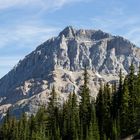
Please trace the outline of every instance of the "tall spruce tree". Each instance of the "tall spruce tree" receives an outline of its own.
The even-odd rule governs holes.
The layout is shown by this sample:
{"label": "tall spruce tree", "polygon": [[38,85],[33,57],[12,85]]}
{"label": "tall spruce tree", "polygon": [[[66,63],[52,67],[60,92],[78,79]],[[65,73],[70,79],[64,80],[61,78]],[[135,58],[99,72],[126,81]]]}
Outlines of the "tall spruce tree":
{"label": "tall spruce tree", "polygon": [[81,140],[86,140],[88,136],[88,130],[90,125],[91,115],[90,100],[90,91],[88,87],[88,73],[86,68],[85,66],[83,77],[84,75],[84,83],[82,87],[81,88],[80,94],[81,98],[80,105],[80,109],[79,113],[80,117],[80,121],[81,135]]}
{"label": "tall spruce tree", "polygon": [[136,119],[137,123],[136,121],[137,127],[137,129],[140,129],[140,66],[139,69],[137,77],[137,82],[136,86],[137,98],[136,110],[137,114],[137,121]]}
{"label": "tall spruce tree", "polygon": [[89,135],[88,140],[100,140],[100,137],[98,125],[96,114],[96,112],[95,103],[93,99],[91,102],[91,120],[88,134]]}
{"label": "tall spruce tree", "polygon": [[103,127],[104,121],[104,97],[103,93],[104,95],[103,91],[104,93],[103,88],[102,83],[101,83],[99,92],[96,99],[96,109],[98,121],[99,129],[100,136],[100,140],[102,140],[104,137],[104,125]]}
{"label": "tall spruce tree", "polygon": [[104,97],[104,122],[103,126],[104,124],[104,128],[106,135],[106,137],[109,138],[111,137],[111,134],[110,129],[112,125],[111,111],[112,105],[112,101],[111,90],[108,83],[104,86],[104,95],[103,93]]}
{"label": "tall spruce tree", "polygon": [[76,140],[78,139],[79,127],[79,116],[78,118],[79,114],[78,109],[77,98],[75,94],[75,93],[71,94],[70,94],[67,102],[64,104],[63,109],[63,140]]}
{"label": "tall spruce tree", "polygon": [[71,124],[72,136],[72,140],[78,140],[79,126],[79,112],[78,108],[79,110],[77,100],[77,94],[76,96],[75,92],[73,92],[72,97],[71,112],[72,113],[71,120]]}
{"label": "tall spruce tree", "polygon": [[49,100],[47,111],[48,115],[48,128],[49,136],[47,136],[51,139],[49,140],[58,140],[60,139],[60,135],[59,122],[59,110],[58,106],[57,95],[55,91],[55,87],[53,86],[50,99],[49,98],[50,102]]}
{"label": "tall spruce tree", "polygon": [[19,139],[24,140],[28,140],[29,138],[29,127],[26,114],[24,113],[21,117],[18,123],[18,139],[21,140]]}
{"label": "tall spruce tree", "polygon": [[112,107],[113,105],[112,110],[112,115],[113,119],[118,119],[119,118],[121,103],[121,101],[123,89],[123,81],[122,70],[120,70],[119,77],[119,83],[118,90],[116,90],[113,92],[112,101]]}
{"label": "tall spruce tree", "polygon": [[132,63],[130,67],[130,72],[128,76],[128,86],[130,99],[129,102],[129,123],[128,121],[129,125],[129,129],[131,133],[135,133],[137,130],[136,120],[137,116],[136,111],[137,98],[136,85],[136,77],[134,73],[135,73],[135,71],[133,63]]}
{"label": "tall spruce tree", "polygon": [[120,138],[120,120],[118,119],[114,119],[116,120],[113,120],[112,126],[111,139],[114,140],[119,140]]}
{"label": "tall spruce tree", "polygon": [[120,125],[121,133],[121,137],[124,137],[128,135],[129,127],[129,123],[128,122],[130,118],[128,117],[129,113],[129,101],[130,99],[128,87],[128,84],[127,77],[124,81],[122,96],[121,101],[120,116]]}
{"label": "tall spruce tree", "polygon": [[48,131],[46,128],[47,122],[47,115],[45,106],[42,106],[38,111],[35,117],[37,124],[38,128],[37,129],[37,135],[38,139],[45,140],[46,140],[46,136]]}

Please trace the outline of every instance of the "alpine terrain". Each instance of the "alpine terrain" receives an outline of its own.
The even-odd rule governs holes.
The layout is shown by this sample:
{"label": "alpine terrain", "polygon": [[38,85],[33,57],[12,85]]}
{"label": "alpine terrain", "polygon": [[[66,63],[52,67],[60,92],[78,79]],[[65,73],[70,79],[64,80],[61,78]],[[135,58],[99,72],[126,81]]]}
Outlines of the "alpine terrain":
{"label": "alpine terrain", "polygon": [[140,49],[132,43],[123,37],[111,35],[100,30],[95,30],[75,29],[70,26],[64,29],[59,35],[48,40],[39,46],[16,65],[10,72],[0,79],[0,118],[2,119],[9,107],[11,112],[11,113],[17,116],[25,112],[29,115],[37,112],[39,106],[43,105],[47,105],[49,96],[53,86],[54,85],[57,93],[59,97],[59,101],[62,102],[68,97],[69,93],[74,91],[77,93],[80,86],[83,82],[82,73],[86,65],[89,76],[89,85],[91,92],[92,96],[96,97],[100,86],[100,82],[108,82],[112,83],[118,81],[119,77],[119,72],[121,68],[123,75],[127,75],[132,61],[137,71],[139,66],[140,60]]}

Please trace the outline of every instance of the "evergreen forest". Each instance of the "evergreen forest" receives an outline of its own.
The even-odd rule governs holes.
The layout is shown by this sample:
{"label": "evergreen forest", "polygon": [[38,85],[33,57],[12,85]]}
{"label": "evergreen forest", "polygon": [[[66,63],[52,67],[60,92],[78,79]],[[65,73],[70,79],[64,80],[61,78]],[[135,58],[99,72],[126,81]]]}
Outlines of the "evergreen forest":
{"label": "evergreen forest", "polygon": [[119,140],[128,136],[134,134],[138,133],[140,128],[140,70],[136,75],[133,63],[130,67],[129,73],[127,76],[123,77],[121,69],[119,76],[119,82],[111,84],[109,83],[100,83],[100,89],[96,99],[91,96],[91,94],[93,95],[88,86],[88,77],[89,77],[86,67],[82,76],[84,80],[83,84],[80,88],[78,93],[70,93],[68,99],[61,104],[58,101],[57,96],[57,92],[55,91],[55,87],[53,87],[49,101],[47,107],[43,106],[39,109],[36,115],[27,116],[25,113],[19,118],[17,119],[13,116],[10,115],[10,109],[8,112],[0,126],[0,140]]}

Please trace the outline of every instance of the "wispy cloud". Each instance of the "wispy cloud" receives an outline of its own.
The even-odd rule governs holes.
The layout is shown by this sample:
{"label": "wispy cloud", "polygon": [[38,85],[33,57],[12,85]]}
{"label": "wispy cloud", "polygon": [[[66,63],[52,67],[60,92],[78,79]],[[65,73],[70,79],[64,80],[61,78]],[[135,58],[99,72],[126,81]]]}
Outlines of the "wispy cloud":
{"label": "wispy cloud", "polygon": [[[16,46],[21,47],[21,46],[24,47],[35,47],[33,48],[37,47],[34,45],[39,45],[39,43],[40,43],[47,40],[50,37],[55,35],[59,29],[55,27],[50,27],[44,26],[46,27],[39,25],[29,25],[24,24],[22,25],[18,25],[14,27],[10,27],[6,29],[0,29],[0,37],[1,39],[0,44],[0,48],[3,48],[12,43],[17,43]],[[21,43],[22,40],[22,45]]]}
{"label": "wispy cloud", "polygon": [[[44,14],[46,15],[49,11],[54,12],[59,9],[66,5],[71,4],[78,2],[85,1],[83,0],[0,0],[0,20],[4,20],[4,24],[0,23],[0,35],[0,55],[1,53],[0,62],[0,66],[1,70],[0,73],[0,77],[9,71],[18,61],[20,59],[29,52],[31,51],[43,42],[47,40],[49,38],[57,35],[58,31],[60,31],[59,27],[54,25],[50,25],[43,16],[42,18],[40,17]],[[20,56],[15,56],[18,54]],[[11,56],[9,57],[6,56]]]}
{"label": "wispy cloud", "polygon": [[[11,8],[16,8],[18,9],[23,8],[22,11],[24,14],[23,15],[19,15],[18,12],[14,11],[14,19],[11,18],[8,11],[6,15],[5,12],[1,14],[3,18],[5,13],[5,15],[4,22],[7,22],[4,24],[5,25],[0,27],[0,48],[3,48],[7,46],[12,42],[13,43],[17,43],[17,45],[26,47],[28,45],[29,48],[32,44],[32,48],[33,47],[38,44],[52,36],[56,34],[59,29],[57,28],[59,27],[50,26],[46,23],[45,19],[40,19],[40,13],[42,13],[46,14],[46,11],[53,11],[57,10],[61,8],[65,5],[78,2],[85,1],[83,0],[0,0],[0,10],[5,10],[3,9],[9,10]],[[36,9],[34,10],[38,12],[34,14],[33,12],[29,13],[24,13],[25,11],[25,7],[27,10],[27,12],[30,8],[29,7],[35,8]],[[18,45],[18,41],[20,41],[23,40],[23,44]],[[7,16],[8,13],[9,16]],[[91,0],[86,0],[89,1]]]}
{"label": "wispy cloud", "polygon": [[140,27],[139,26],[135,26],[132,28],[125,34],[123,35],[125,36],[136,44],[140,47]]}
{"label": "wispy cloud", "polygon": [[114,7],[112,8],[110,8],[105,12],[106,13],[99,16],[94,16],[92,19],[91,17],[91,21],[95,28],[98,28],[104,30],[104,31],[112,33],[117,35],[121,35],[128,39],[137,45],[140,46],[140,29],[139,24],[140,26],[140,20],[138,16],[136,15],[129,15],[129,17],[125,11],[125,9],[118,7],[114,8]]}
{"label": "wispy cloud", "polygon": [[14,26],[2,29],[0,29],[0,55],[1,53],[0,60],[0,70],[1,68],[0,74],[0,78],[16,65],[19,60],[24,58],[24,56],[34,49],[39,45],[45,41],[49,38],[57,34],[59,28],[50,26],[43,26],[39,24],[26,24],[27,23],[23,24],[17,25]]}
{"label": "wispy cloud", "polygon": [[21,0],[23,1],[19,0],[2,0],[4,1],[0,1],[0,9],[5,9],[17,6],[36,6],[47,9],[51,9],[52,8],[57,9],[61,7],[66,4],[78,2],[83,1],[85,0]]}
{"label": "wispy cloud", "polygon": [[116,17],[101,16],[99,17],[95,17],[91,19],[92,23],[94,24],[99,28],[101,28],[108,31],[115,31],[123,28],[127,28],[136,24],[139,22],[139,18],[137,17],[120,17],[116,18]]}
{"label": "wispy cloud", "polygon": [[[24,8],[26,7],[27,10],[30,9],[30,8],[27,9],[27,7],[31,7],[35,8],[37,12],[36,14],[32,13],[32,12],[27,15],[18,15],[18,13],[15,13],[16,17],[13,17],[16,19],[9,19],[10,17],[5,16],[5,21],[3,22],[6,22],[4,26],[2,27],[0,27],[0,48],[3,48],[7,46],[11,43],[17,43],[17,45],[15,46],[31,47],[35,48],[37,44],[41,43],[41,42],[45,41],[50,37],[56,35],[59,29],[57,28],[59,27],[49,26],[48,26],[47,22],[45,25],[44,23],[46,22],[45,19],[40,19],[38,14],[42,13],[42,12],[46,13],[46,11],[52,11],[57,10],[64,6],[65,5],[72,3],[80,2],[85,0],[21,0],[3,0],[5,1],[0,0],[0,10],[14,8],[12,7],[19,8]],[[18,44],[18,40],[19,42],[22,40],[23,40],[23,44]],[[12,21],[12,23],[8,23]],[[40,10],[37,9],[39,8]],[[86,0],[88,1],[90,0]],[[27,23],[26,21],[27,19]]]}
{"label": "wispy cloud", "polygon": [[[0,76],[9,71],[16,63],[20,59],[34,49],[36,46],[45,41],[52,36],[56,36],[63,27],[71,24],[78,28],[92,28],[101,29],[107,32],[112,33],[116,35],[121,35],[127,38],[132,41],[140,47],[140,21],[138,13],[139,13],[139,7],[140,1],[138,0],[134,2],[130,0],[105,0],[107,1],[101,0],[0,0],[0,57]],[[134,6],[131,5],[134,4]],[[18,56],[15,55],[18,54]]]}
{"label": "wispy cloud", "polygon": [[[0,61],[0,69],[1,69],[0,73],[0,77],[1,77],[14,67],[20,59],[23,59],[25,55],[37,47],[37,45],[39,45],[45,41],[49,38],[57,34],[57,33],[59,29],[55,27],[44,26],[38,25],[29,25],[23,24],[10,28],[4,29],[0,29],[0,48],[1,52]],[[5,52],[5,55],[1,53],[3,52],[1,51]],[[26,50],[28,51],[25,51]]]}
{"label": "wispy cloud", "polygon": [[[10,7],[15,6],[20,4],[20,0],[3,0],[5,1],[0,1],[0,9],[5,9]],[[22,0],[21,3],[23,4]]]}

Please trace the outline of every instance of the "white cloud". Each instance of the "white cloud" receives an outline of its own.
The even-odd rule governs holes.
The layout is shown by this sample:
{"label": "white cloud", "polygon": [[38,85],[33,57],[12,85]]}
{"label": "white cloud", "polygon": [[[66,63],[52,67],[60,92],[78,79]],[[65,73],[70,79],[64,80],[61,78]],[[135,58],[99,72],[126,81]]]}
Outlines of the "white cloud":
{"label": "white cloud", "polygon": [[0,0],[0,9],[4,9],[9,8],[15,6],[19,5],[17,6],[26,4],[29,2],[31,1],[29,0],[22,0],[24,1],[18,0]]}
{"label": "white cloud", "polygon": [[[33,43],[31,44],[35,45],[41,43],[41,42],[46,40],[50,37],[57,34],[58,28],[52,27],[43,26],[39,23],[36,23],[37,22],[41,22],[43,21],[39,21],[37,14],[39,14],[47,10],[48,11],[53,11],[60,8],[65,5],[71,3],[79,2],[85,0],[0,0],[0,10],[5,9],[7,9],[13,7],[18,7],[26,6],[26,8],[29,6],[37,8],[38,7],[41,9],[37,10],[39,12],[35,14],[35,17],[32,13],[30,16],[30,20],[33,20],[30,25],[29,20],[28,22],[28,23],[25,23],[26,21],[22,24],[21,22],[18,22],[18,19],[15,19],[15,24],[13,25],[9,24],[5,24],[4,28],[2,27],[0,27],[0,37],[1,39],[0,44],[0,48],[2,48],[11,43],[12,42],[16,42],[21,40],[25,41],[22,43],[24,43],[23,46],[25,46],[24,44],[30,44],[30,46],[32,41]],[[26,19],[24,15],[25,20],[27,20]],[[34,47],[36,46],[31,46]],[[90,0],[86,0],[88,1]],[[9,20],[8,18],[7,20]],[[34,23],[35,22],[35,25]],[[15,27],[12,27],[13,26]],[[35,42],[37,43],[34,43]]]}
{"label": "white cloud", "polygon": [[[16,43],[16,47],[30,47],[35,48],[37,44],[38,45],[44,41],[45,41],[49,38],[53,36],[57,33],[59,29],[54,27],[50,27],[44,26],[46,27],[39,25],[32,25],[25,24],[21,25],[17,25],[14,27],[9,28],[5,29],[0,29],[0,37],[1,39],[0,44],[0,48],[8,47],[6,46],[13,43]],[[21,43],[22,41],[22,45]]]}
{"label": "white cloud", "polygon": [[36,6],[40,7],[44,9],[52,9],[50,8],[54,9],[57,9],[61,7],[66,4],[78,2],[83,1],[85,0],[0,0],[0,9],[6,9],[12,7],[19,6],[17,7],[24,6]]}
{"label": "white cloud", "polygon": [[[57,34],[57,33],[59,29],[54,27],[49,27],[45,26],[45,27],[38,24],[24,24],[20,25],[17,25],[17,26],[5,29],[0,29],[0,50],[7,52],[5,54],[1,54],[0,59],[0,69],[1,69],[0,73],[0,77],[2,77],[4,75],[14,67],[20,59],[23,59],[26,54],[27,56],[27,52],[29,52],[36,48],[36,47],[45,41],[49,38]],[[8,51],[11,47],[12,51],[13,52]],[[23,51],[26,49],[28,51]],[[18,54],[17,52],[18,49]]]}
{"label": "white cloud", "polygon": [[128,26],[132,26],[138,23],[139,21],[139,19],[135,17],[110,17],[104,16],[106,17],[102,16],[104,17],[100,16],[102,17],[96,17],[91,19],[92,23],[96,25],[97,27],[102,28],[109,31],[110,30],[118,30],[123,28],[127,28]]}
{"label": "white cloud", "polygon": [[140,21],[139,17],[132,16],[128,16],[124,14],[121,10],[121,16],[116,16],[114,12],[114,16],[111,12],[112,16],[108,15],[98,16],[100,17],[95,17],[91,19],[92,22],[95,27],[96,28],[100,29],[104,31],[109,32],[114,34],[123,36],[131,41],[137,45],[140,46],[140,29],[139,27]]}
{"label": "white cloud", "polygon": [[135,26],[132,28],[125,34],[123,35],[125,36],[132,41],[137,45],[140,47],[140,27],[136,26]]}
{"label": "white cloud", "polygon": [[[56,33],[59,29],[54,27],[50,27],[38,25],[33,25],[23,24],[10,28],[4,29],[0,29],[0,50],[6,53],[4,54],[1,53],[0,60],[0,69],[1,69],[0,73],[0,77],[2,77],[4,75],[16,65],[19,60],[24,58],[25,55],[27,55],[27,53],[33,50],[39,45],[45,41],[49,38],[55,35],[56,35]],[[26,49],[28,51],[23,51]],[[10,51],[8,50],[12,50],[12,52]]]}
{"label": "white cloud", "polygon": [[[0,0],[0,11],[4,11],[4,13],[2,13],[2,18],[0,18],[1,19],[5,19],[3,26],[0,27],[0,51],[5,53],[1,53],[0,62],[0,69],[1,69],[0,73],[0,77],[6,73],[17,63],[19,59],[23,58],[22,56],[26,55],[29,52],[45,41],[49,38],[53,36],[56,36],[60,29],[56,27],[52,26],[47,26],[49,23],[47,25],[43,25],[47,23],[42,19],[40,18],[41,12],[45,12],[43,14],[47,12],[54,11],[59,9],[66,5],[71,4],[73,4],[77,2],[86,2],[91,0]],[[12,10],[11,8],[17,9],[21,9],[21,13],[19,15],[16,10],[10,11],[10,12],[7,10]],[[13,57],[12,55],[15,55],[18,51],[20,56],[17,56]],[[24,15],[25,13],[29,13],[30,14],[28,15]],[[8,54],[12,56],[11,57],[7,57]],[[34,11],[36,12],[31,12]],[[8,16],[10,15],[11,17]],[[28,11],[29,8],[29,12]]]}
{"label": "white cloud", "polygon": [[[27,54],[26,50],[24,53],[24,51],[26,48],[28,51],[29,52],[37,47],[37,45],[39,45],[45,41],[49,38],[55,35],[55,37],[58,31],[59,33],[59,28],[54,27],[42,26],[38,24],[24,24],[20,25],[17,25],[17,26],[5,29],[0,29],[0,50],[7,50],[6,53],[5,55],[1,54],[0,59],[0,69],[1,69],[0,73],[0,77],[2,77],[4,75],[16,65],[19,60],[24,58],[25,54],[26,56]],[[12,46],[13,55],[10,51],[10,55],[8,55],[8,48],[9,50]],[[16,53],[17,51],[18,49],[18,53]]]}

